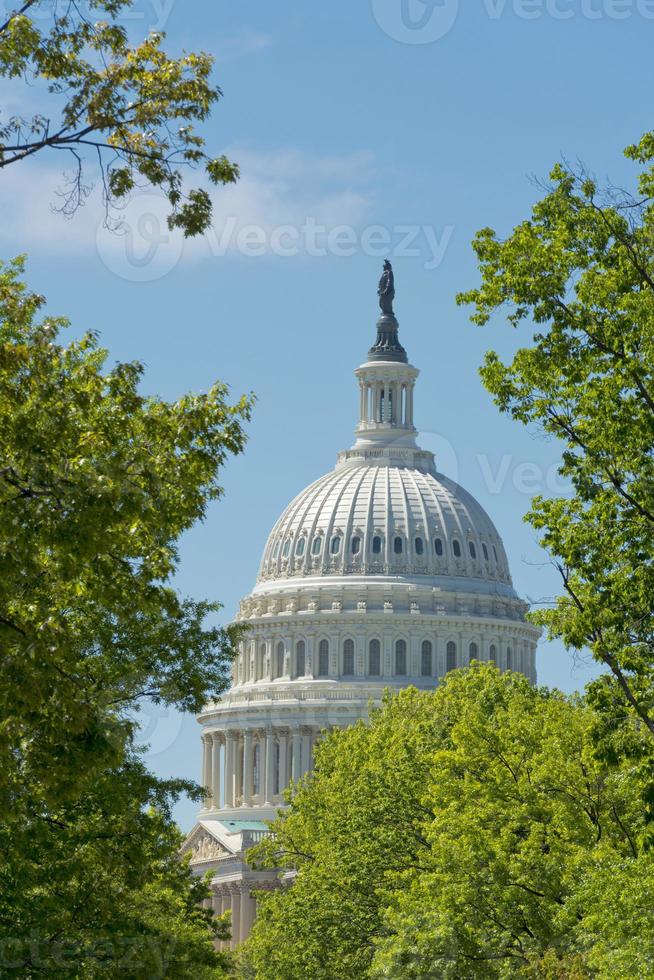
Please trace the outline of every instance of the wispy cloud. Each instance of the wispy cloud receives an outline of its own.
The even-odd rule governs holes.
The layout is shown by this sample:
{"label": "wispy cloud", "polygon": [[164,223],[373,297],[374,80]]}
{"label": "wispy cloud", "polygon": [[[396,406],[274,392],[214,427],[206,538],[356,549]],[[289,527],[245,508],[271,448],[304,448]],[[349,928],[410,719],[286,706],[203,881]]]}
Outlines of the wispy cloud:
{"label": "wispy cloud", "polygon": [[218,254],[227,257],[243,256],[242,237],[257,228],[266,241],[259,255],[270,251],[270,239],[276,229],[303,227],[308,222],[326,227],[356,226],[372,214],[375,195],[370,189],[376,167],[372,155],[364,153],[344,155],[311,155],[290,147],[269,152],[235,146],[227,149],[229,157],[239,162],[242,177],[237,184],[213,191],[215,222],[209,233],[202,238],[185,241],[179,233],[171,234],[166,227],[167,201],[153,193],[135,194],[120,215],[122,235],[103,228],[104,211],[100,187],[96,185],[82,208],[69,221],[54,210],[58,203],[56,188],[62,185],[62,173],[36,162],[5,170],[0,181],[0,241],[5,254],[35,250],[59,255],[96,253],[111,269],[125,260],[135,279],[155,278],[182,261],[196,261]]}
{"label": "wispy cloud", "polygon": [[235,34],[222,38],[216,44],[218,62],[232,61],[242,57],[258,53],[269,47],[272,43],[272,37],[268,34],[250,29],[244,29]]}

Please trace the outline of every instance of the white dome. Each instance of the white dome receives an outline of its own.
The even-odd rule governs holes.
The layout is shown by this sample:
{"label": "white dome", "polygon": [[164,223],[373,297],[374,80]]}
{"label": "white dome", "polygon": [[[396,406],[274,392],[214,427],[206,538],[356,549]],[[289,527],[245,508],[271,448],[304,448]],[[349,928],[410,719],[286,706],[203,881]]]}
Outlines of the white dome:
{"label": "white dome", "polygon": [[489,580],[511,587],[509,567],[500,536],[484,509],[468,492],[445,476],[408,467],[367,462],[359,465],[341,466],[316,481],[295,497],[275,525],[269,537],[260,567],[259,582],[289,578],[340,575],[371,575],[447,577],[464,577],[474,580]]}

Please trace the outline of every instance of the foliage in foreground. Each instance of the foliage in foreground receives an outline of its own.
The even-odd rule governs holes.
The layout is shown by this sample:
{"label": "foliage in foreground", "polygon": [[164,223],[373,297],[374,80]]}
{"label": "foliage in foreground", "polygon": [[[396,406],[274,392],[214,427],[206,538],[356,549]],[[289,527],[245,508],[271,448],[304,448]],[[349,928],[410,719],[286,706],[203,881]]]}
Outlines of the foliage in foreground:
{"label": "foliage in foreground", "polygon": [[131,45],[125,25],[136,16],[134,0],[87,0],[83,3],[56,3],[51,0],[23,0],[14,5],[4,4],[0,14],[0,76],[26,85],[22,94],[26,111],[36,104],[40,108],[29,115],[0,116],[0,169],[13,166],[34,156],[63,151],[72,168],[63,197],[62,211],[69,216],[83,203],[89,189],[85,168],[89,154],[99,169],[108,216],[136,187],[145,184],[163,190],[170,206],[169,227],[182,229],[187,237],[204,232],[211,223],[212,201],[205,187],[187,189],[184,172],[203,165],[207,180],[215,185],[235,182],[239,168],[224,156],[210,157],[194,124],[205,121],[222,92],[210,81],[214,58],[204,53],[186,53],[174,59],[162,49],[163,34],[153,32],[138,45]]}
{"label": "foliage in foreground", "polygon": [[[533,618],[575,651],[587,648],[608,671],[589,691],[612,733],[607,750],[616,751],[615,730],[630,716],[639,717],[654,738],[654,389],[654,132],[626,151],[627,157],[643,165],[637,187],[631,193],[613,187],[603,191],[591,177],[560,164],[553,169],[551,189],[504,241],[488,228],[478,232],[474,245],[480,265],[481,285],[458,298],[474,305],[473,321],[484,325],[494,313],[506,310],[509,322],[521,331],[535,323],[532,344],[520,348],[509,365],[491,352],[481,373],[500,410],[562,442],[562,471],[574,489],[570,499],[535,499],[528,521],[542,533],[542,543],[561,573],[563,591],[554,608],[537,612]],[[642,801],[654,819],[654,752],[642,761],[651,783]]]}
{"label": "foliage in foreground", "polygon": [[[233,631],[204,624],[218,606],[181,598],[169,582],[177,566],[177,543],[182,533],[204,516],[208,503],[221,495],[216,477],[229,454],[241,452],[250,405],[245,398],[230,406],[225,387],[217,384],[207,395],[186,395],[174,404],[139,394],[140,364],[118,364],[108,372],[93,334],[64,346],[57,340],[64,321],[37,317],[44,300],[30,293],[21,280],[21,262],[0,269],[0,628],[0,812],[0,966],[23,976],[103,976],[102,958],[126,943],[139,968],[131,967],[131,977],[159,976],[153,959],[167,952],[167,976],[202,975],[199,969],[220,970],[221,959],[214,954],[209,916],[195,906],[204,889],[177,860],[178,836],[170,817],[170,805],[181,792],[198,793],[188,781],[159,782],[142,767],[136,747],[138,706],[145,699],[193,712],[224,688],[233,653]],[[69,954],[61,966],[62,942]]]}
{"label": "foliage in foreground", "polygon": [[[654,866],[642,843],[644,826],[637,769],[607,764],[594,751],[595,712],[582,701],[533,687],[519,674],[500,674],[492,664],[452,674],[433,694],[409,689],[386,701],[370,723],[328,735],[318,749],[315,772],[302,784],[289,809],[276,820],[274,837],[259,847],[257,858],[270,866],[290,865],[297,871],[293,886],[262,897],[256,926],[244,952],[243,974],[263,980],[310,977],[320,980],[373,977],[413,978],[590,977],[654,977]],[[634,748],[645,737],[631,726]]]}

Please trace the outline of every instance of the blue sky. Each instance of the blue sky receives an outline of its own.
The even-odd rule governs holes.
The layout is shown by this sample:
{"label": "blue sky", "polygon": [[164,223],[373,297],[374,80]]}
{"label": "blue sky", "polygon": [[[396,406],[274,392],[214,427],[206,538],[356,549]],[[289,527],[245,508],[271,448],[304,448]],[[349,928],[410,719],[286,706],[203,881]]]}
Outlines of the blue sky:
{"label": "blue sky", "polygon": [[[184,541],[178,586],[187,593],[223,601],[227,620],[253,584],[267,534],[284,506],[300,489],[332,467],[337,450],[351,445],[358,403],[353,370],[362,360],[375,335],[377,279],[386,254],[394,261],[401,338],[421,374],[416,397],[416,422],[445,472],[460,480],[487,508],[505,539],[517,591],[534,602],[554,595],[559,582],[522,518],[533,492],[557,492],[556,446],[500,417],[478,380],[477,369],[489,346],[506,354],[529,337],[514,334],[501,320],[480,331],[454,303],[455,293],[478,281],[470,241],[477,229],[490,224],[503,234],[524,217],[539,193],[535,184],[560,157],[584,161],[599,177],[630,185],[634,172],[621,150],[651,127],[653,0],[441,0],[331,0],[330,4],[137,0],[130,28],[135,34],[164,27],[172,50],[202,48],[217,54],[216,76],[225,94],[205,130],[211,148],[240,162],[243,176],[237,187],[215,192],[216,227],[206,239],[189,243],[166,235],[160,203],[150,195],[135,198],[123,217],[127,234],[117,238],[104,231],[96,193],[71,222],[51,213],[62,159],[38,159],[0,180],[0,256],[28,252],[30,284],[48,297],[50,311],[70,316],[75,330],[98,329],[113,359],[141,359],[147,367],[144,389],[172,399],[188,389],[205,390],[217,377],[258,398],[246,453],[223,472],[225,497]],[[161,773],[199,777],[199,729],[194,719],[153,712],[146,725],[152,767]],[[555,644],[540,644],[539,679],[569,691],[582,686],[591,672]],[[177,808],[181,825],[190,827],[195,807],[186,801]],[[21,90],[14,86],[5,93],[10,102]]]}

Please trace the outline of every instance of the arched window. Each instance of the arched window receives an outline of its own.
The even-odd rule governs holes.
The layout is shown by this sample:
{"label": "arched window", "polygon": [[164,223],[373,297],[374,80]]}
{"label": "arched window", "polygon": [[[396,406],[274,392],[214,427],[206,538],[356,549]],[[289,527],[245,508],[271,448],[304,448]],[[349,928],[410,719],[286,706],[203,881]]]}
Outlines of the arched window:
{"label": "arched window", "polygon": [[340,551],[341,543],[341,539],[339,535],[332,537],[331,544],[331,555],[338,555]]}
{"label": "arched window", "polygon": [[280,547],[281,543],[278,539],[274,545],[273,554],[273,559],[277,559],[279,555]]}
{"label": "arched window", "polygon": [[498,556],[497,551],[495,545],[492,545],[493,554],[495,562],[498,563]]}
{"label": "arched window", "polygon": [[377,535],[373,537],[372,544],[372,550],[373,554],[378,555],[382,554],[382,540],[381,536]]}
{"label": "arched window", "polygon": [[417,556],[422,556],[424,552],[424,546],[423,539],[419,537],[415,537],[415,552]]}
{"label": "arched window", "polygon": [[361,540],[360,536],[354,536],[351,541],[351,548],[352,554],[356,555],[360,552]]}
{"label": "arched window", "polygon": [[306,654],[306,648],[304,640],[299,640],[296,646],[296,676],[301,677],[305,676]]}
{"label": "arched window", "polygon": [[381,650],[380,641],[377,639],[372,639],[369,644],[368,673],[371,676],[381,676]]}
{"label": "arched window", "polygon": [[484,559],[487,561],[489,560],[489,555],[487,545],[484,543],[482,543],[482,550]]}
{"label": "arched window", "polygon": [[284,643],[280,641],[277,645],[276,654],[276,677],[280,677],[283,676],[284,670],[284,656],[285,652]]}
{"label": "arched window", "polygon": [[313,540],[311,549],[313,556],[320,554],[322,544],[322,540],[320,536],[316,536]]}
{"label": "arched window", "polygon": [[473,641],[469,646],[469,664],[474,660],[479,660],[479,653],[477,644]]}
{"label": "arched window", "polygon": [[319,644],[318,665],[318,677],[325,677],[329,675],[329,644],[326,639],[322,639]]}
{"label": "arched window", "polygon": [[284,544],[282,554],[283,557],[288,557],[290,551],[290,547],[291,543],[290,539],[287,539]]}
{"label": "arched window", "polygon": [[471,557],[475,561],[477,556],[476,553],[476,548],[474,542],[470,541],[468,542],[470,558]]}
{"label": "arched window", "polygon": [[506,664],[507,670],[513,670],[513,662],[512,651],[509,646],[506,651]]}
{"label": "arched window", "polygon": [[443,556],[443,542],[441,538],[436,538],[434,541],[434,549],[437,556]]}
{"label": "arched window", "polygon": [[402,639],[396,640],[395,649],[395,676],[406,676],[407,672],[407,654],[406,641]]}
{"label": "arched window", "polygon": [[305,549],[305,539],[306,538],[302,537],[298,539],[296,546],[296,556],[303,556]]}
{"label": "arched window", "polygon": [[428,640],[424,640],[421,649],[421,673],[424,678],[432,675],[432,643]]}
{"label": "arched window", "polygon": [[260,745],[258,741],[254,743],[253,754],[253,794],[256,795],[260,793]]}
{"label": "arched window", "polygon": [[461,557],[461,549],[460,542],[455,538],[452,543],[452,548],[454,556],[458,558]]}
{"label": "arched window", "polygon": [[456,668],[457,664],[456,644],[452,641],[447,643],[446,652],[446,670],[452,670]]}
{"label": "arched window", "polygon": [[489,660],[494,663],[497,663],[497,651],[496,646],[492,643],[489,650]]}
{"label": "arched window", "polygon": [[393,548],[394,546],[394,553],[397,555],[402,554],[403,548],[403,539],[397,535],[394,539]]}
{"label": "arched window", "polygon": [[354,643],[352,639],[346,639],[343,646],[343,667],[342,672],[343,676],[354,676]]}

